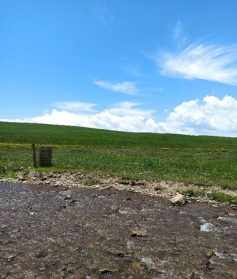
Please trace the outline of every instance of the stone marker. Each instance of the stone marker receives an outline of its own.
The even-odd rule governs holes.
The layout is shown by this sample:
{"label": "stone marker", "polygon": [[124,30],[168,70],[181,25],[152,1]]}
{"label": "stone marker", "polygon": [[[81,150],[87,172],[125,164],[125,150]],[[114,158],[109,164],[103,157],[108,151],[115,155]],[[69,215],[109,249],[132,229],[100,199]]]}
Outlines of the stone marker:
{"label": "stone marker", "polygon": [[42,167],[48,167],[52,166],[52,147],[40,147],[39,150],[39,166]]}

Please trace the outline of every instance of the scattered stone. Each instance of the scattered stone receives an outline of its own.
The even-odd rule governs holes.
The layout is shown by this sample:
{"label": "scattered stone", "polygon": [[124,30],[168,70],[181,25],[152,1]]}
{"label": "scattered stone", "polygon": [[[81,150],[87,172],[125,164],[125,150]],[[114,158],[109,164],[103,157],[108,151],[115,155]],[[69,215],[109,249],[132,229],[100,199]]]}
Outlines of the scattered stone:
{"label": "scattered stone", "polygon": [[123,180],[123,179],[119,181],[119,183],[125,185],[129,185],[130,183],[130,181],[128,180]]}
{"label": "scattered stone", "polygon": [[224,252],[221,252],[215,251],[214,255],[218,258],[222,260],[225,260],[237,262],[237,254],[232,253],[228,254]]}
{"label": "scattered stone", "polygon": [[118,210],[119,214],[124,215],[130,214],[129,213],[129,211],[121,209]]}
{"label": "scattered stone", "polygon": [[144,186],[145,184],[145,182],[143,181],[133,181],[133,179],[130,183],[131,186]]}
{"label": "scattered stone", "polygon": [[[144,270],[144,264],[140,262],[142,261],[136,259],[136,260],[131,262],[129,268],[129,273],[132,274],[142,274]],[[134,278],[133,276],[132,278]]]}
{"label": "scattered stone", "polygon": [[207,221],[202,217],[198,217],[199,220],[201,224],[207,223]]}
{"label": "scattered stone", "polygon": [[200,229],[201,232],[216,232],[218,231],[216,227],[212,224],[210,223],[203,223],[205,224],[201,224]]}
{"label": "scattered stone", "polygon": [[101,269],[99,270],[100,276],[100,278],[107,279],[108,279],[112,278],[114,271],[115,270],[111,270],[106,268],[105,269]]}
{"label": "scattered stone", "polygon": [[[157,181],[149,182],[141,180],[132,180],[127,177],[123,177],[121,178],[117,177],[103,176],[98,175],[83,174],[77,171],[66,171],[62,172],[58,171],[54,171],[47,173],[38,172],[34,171],[27,171],[20,170],[17,175],[16,179],[14,179],[14,183],[18,181],[25,184],[40,184],[49,185],[53,187],[63,186],[64,187],[70,189],[74,187],[91,187],[105,190],[106,189],[114,188],[118,190],[123,190],[125,189],[132,192],[138,192],[146,195],[155,196],[159,196],[167,198],[170,198],[170,194],[183,188],[189,186],[193,187],[194,185],[185,183],[170,181]],[[171,199],[171,203],[175,205],[181,205],[185,204],[188,199],[183,196],[179,192]],[[205,198],[199,198],[195,201],[201,201],[205,200]],[[230,206],[236,209],[236,206]],[[213,206],[217,206],[212,202]],[[10,182],[10,179],[5,180]]]}
{"label": "scattered stone", "polygon": [[7,260],[8,262],[12,262],[16,257],[16,254],[11,254],[7,256]]}
{"label": "scattered stone", "polygon": [[108,248],[108,253],[109,253],[117,257],[123,258],[124,256],[125,258],[125,253],[122,251],[115,248],[110,248],[109,250]]}
{"label": "scattered stone", "polygon": [[0,226],[0,228],[1,230],[5,230],[8,226],[4,224]]}
{"label": "scattered stone", "polygon": [[179,193],[178,192],[175,196],[170,199],[170,202],[174,205],[184,205],[186,202],[185,196]]}
{"label": "scattered stone", "polygon": [[36,212],[31,211],[30,210],[29,215],[33,216],[36,215]]}
{"label": "scattered stone", "polygon": [[[222,273],[229,273],[234,279],[236,273],[237,253],[235,245],[236,239],[236,233],[235,226],[229,226],[226,230],[221,228],[226,224],[216,220],[218,216],[237,217],[228,215],[230,209],[228,205],[223,205],[214,210],[208,203],[200,204],[194,203],[187,206],[175,208],[167,205],[167,201],[129,193],[125,191],[120,193],[113,191],[103,191],[104,199],[99,201],[97,197],[101,192],[96,189],[72,190],[72,198],[66,201],[64,199],[65,191],[55,189],[26,186],[18,183],[6,187],[2,186],[0,199],[2,218],[0,226],[8,225],[5,232],[1,233],[0,246],[2,261],[0,279],[10,270],[9,278],[16,278],[22,275],[22,278],[68,278],[102,279],[111,278],[143,278],[164,279],[171,278],[202,279],[211,277],[222,279]],[[220,230],[221,234],[209,233],[200,233],[199,228],[207,223],[212,223]],[[77,211],[69,206],[73,203],[76,198],[79,205]],[[61,212],[57,209],[63,204],[67,204],[67,210]],[[119,215],[119,209],[126,210],[129,215]],[[28,216],[31,211],[37,212],[37,218]],[[118,209],[117,214],[111,215],[111,207]],[[25,277],[28,270],[33,272],[31,277]],[[132,211],[136,212],[136,216],[130,215]],[[132,201],[128,202],[127,197],[132,197]],[[10,256],[18,252],[16,258]],[[5,245],[5,240],[12,241]],[[210,273],[206,272],[213,268]]]}
{"label": "scattered stone", "polygon": [[206,255],[208,259],[209,258],[210,258],[215,255],[215,251],[211,249],[209,250],[208,251]]}
{"label": "scattered stone", "polygon": [[127,249],[130,251],[134,249],[135,247],[135,243],[132,241],[128,240],[127,243]]}
{"label": "scattered stone", "polygon": [[131,208],[122,208],[124,209],[119,209],[118,212],[119,214],[124,215],[128,215],[137,214],[137,211]]}
{"label": "scattered stone", "polygon": [[72,191],[71,190],[67,190],[65,191],[61,191],[60,194],[61,195],[64,197],[64,200],[68,200],[72,198]]}
{"label": "scattered stone", "polygon": [[147,236],[147,231],[145,229],[141,228],[136,228],[131,231],[131,236],[134,237],[143,237]]}
{"label": "scattered stone", "polygon": [[201,279],[201,278],[196,272],[192,272],[189,279]]}
{"label": "scattered stone", "polygon": [[155,269],[155,264],[151,258],[149,257],[142,257],[141,260],[141,262],[145,264],[145,265],[148,270],[152,270]]}
{"label": "scattered stone", "polygon": [[25,178],[23,174],[19,174],[18,173],[17,178],[19,181],[24,181],[25,179]]}
{"label": "scattered stone", "polygon": [[47,251],[43,250],[42,250],[37,253],[35,255],[36,258],[43,258],[47,256],[48,255]]}
{"label": "scattered stone", "polygon": [[237,225],[237,218],[231,217],[218,217],[217,220],[224,222],[234,224],[232,225]]}

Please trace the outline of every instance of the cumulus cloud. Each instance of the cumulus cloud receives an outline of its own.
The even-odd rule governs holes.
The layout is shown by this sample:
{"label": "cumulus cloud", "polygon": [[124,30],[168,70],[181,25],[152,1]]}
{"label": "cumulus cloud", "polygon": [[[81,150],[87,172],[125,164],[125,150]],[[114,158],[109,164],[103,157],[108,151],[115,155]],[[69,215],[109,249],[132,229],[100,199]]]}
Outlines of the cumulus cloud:
{"label": "cumulus cloud", "polygon": [[226,96],[221,99],[215,96],[207,96],[200,100],[192,100],[182,103],[176,107],[172,111],[164,122],[159,122],[159,130],[163,132],[191,134],[201,134],[216,135],[233,136],[237,136],[237,99],[230,96]]}
{"label": "cumulus cloud", "polygon": [[123,102],[105,109],[91,113],[86,113],[82,111],[74,112],[64,110],[60,110],[55,108],[48,113],[32,118],[30,122],[41,123],[70,125],[72,125],[87,127],[98,128],[123,131],[142,132],[148,131],[155,132],[157,127],[155,120],[153,119],[153,115],[152,111],[144,110],[140,109],[138,104],[130,102]]}
{"label": "cumulus cloud", "polygon": [[126,81],[114,83],[107,81],[101,80],[97,80],[93,82],[95,83],[93,84],[97,85],[97,86],[110,91],[121,93],[132,95],[136,94],[138,91],[138,89],[135,83],[130,81]]}
{"label": "cumulus cloud", "polygon": [[47,113],[27,119],[4,119],[8,121],[27,122],[52,124],[71,125],[122,131],[141,132],[177,133],[198,135],[203,134],[210,135],[237,136],[237,99],[230,96],[224,96],[222,99],[215,96],[207,96],[200,100],[191,100],[181,103],[173,109],[162,122],[157,119],[155,111],[143,109],[139,104],[131,102],[124,102],[105,108],[98,110],[93,107],[94,111],[86,111],[78,105],[77,111],[67,110],[66,107],[59,109],[57,106]]}
{"label": "cumulus cloud", "polygon": [[163,53],[157,60],[158,65],[161,69],[161,73],[168,76],[176,76],[181,77],[185,79],[199,79],[218,82],[230,85],[237,85],[237,46],[221,46],[205,44],[191,44],[180,51],[175,53],[167,52]]}

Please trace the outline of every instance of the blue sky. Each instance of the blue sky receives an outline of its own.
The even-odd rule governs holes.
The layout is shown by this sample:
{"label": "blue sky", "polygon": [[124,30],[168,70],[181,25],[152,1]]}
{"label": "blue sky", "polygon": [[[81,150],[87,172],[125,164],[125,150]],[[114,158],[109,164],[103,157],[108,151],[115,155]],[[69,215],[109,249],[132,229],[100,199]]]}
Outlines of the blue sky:
{"label": "blue sky", "polygon": [[224,1],[208,0],[191,1],[133,0],[128,1],[110,0],[57,0],[26,1],[9,0],[1,1],[0,18],[0,87],[1,105],[0,120],[64,124],[133,131],[140,131],[237,136],[237,37],[236,18],[237,2],[233,0]]}

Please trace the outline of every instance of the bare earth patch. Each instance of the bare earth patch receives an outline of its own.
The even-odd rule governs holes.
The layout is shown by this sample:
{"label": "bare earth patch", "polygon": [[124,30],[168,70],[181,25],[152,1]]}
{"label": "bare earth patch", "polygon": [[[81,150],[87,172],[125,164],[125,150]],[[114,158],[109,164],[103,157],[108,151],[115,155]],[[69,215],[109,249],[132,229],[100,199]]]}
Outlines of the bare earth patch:
{"label": "bare earth patch", "polygon": [[[172,205],[170,201],[157,195],[146,195],[129,190],[140,186],[146,193],[146,185],[131,185],[118,182],[119,192],[115,186],[109,186],[108,180],[104,185],[90,187],[70,185],[52,187],[47,179],[45,185],[38,185],[38,180],[34,178],[36,184],[0,183],[0,216],[1,220],[0,231],[0,278],[37,278],[41,279],[52,278],[88,279],[111,278],[192,279],[221,279],[228,278],[235,279],[237,275],[237,208],[233,206],[194,202],[176,206]],[[49,174],[56,176],[51,178],[57,180],[57,174]],[[89,178],[81,177],[78,181]],[[154,192],[159,192],[154,187]]]}

